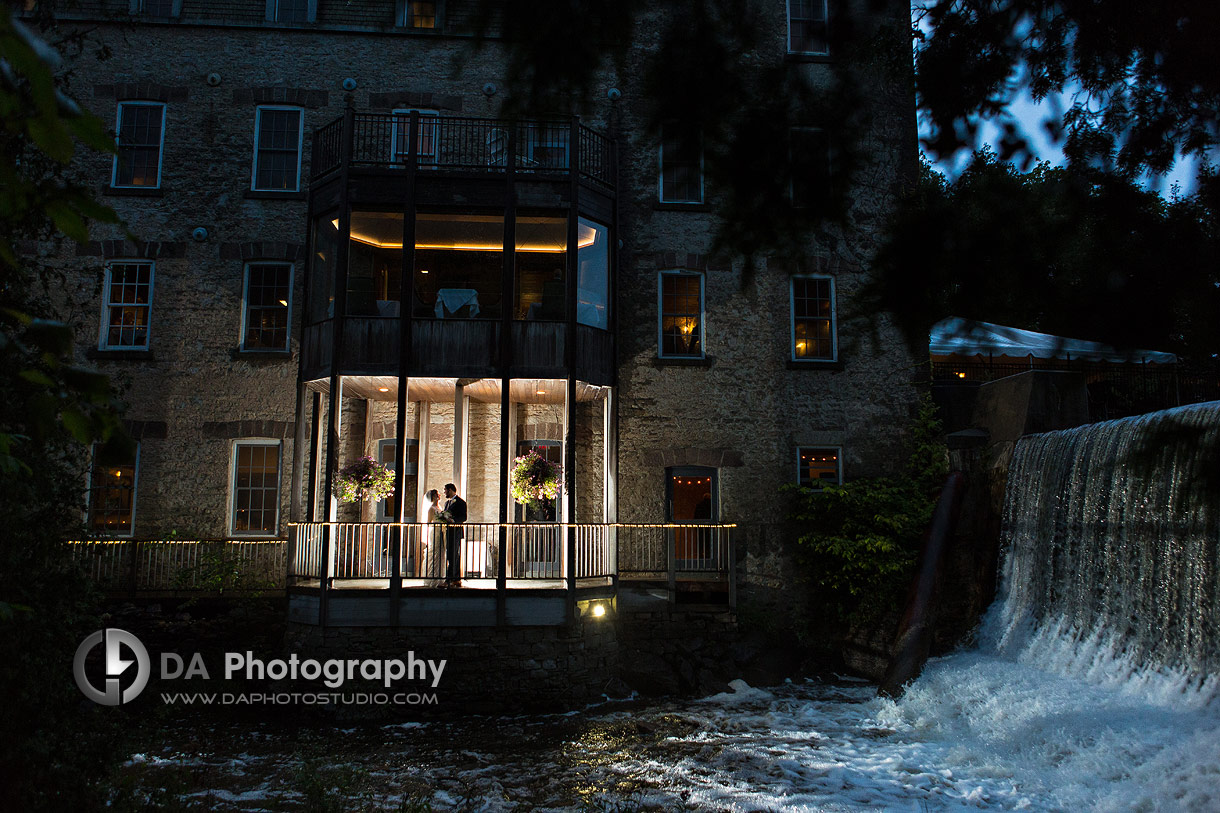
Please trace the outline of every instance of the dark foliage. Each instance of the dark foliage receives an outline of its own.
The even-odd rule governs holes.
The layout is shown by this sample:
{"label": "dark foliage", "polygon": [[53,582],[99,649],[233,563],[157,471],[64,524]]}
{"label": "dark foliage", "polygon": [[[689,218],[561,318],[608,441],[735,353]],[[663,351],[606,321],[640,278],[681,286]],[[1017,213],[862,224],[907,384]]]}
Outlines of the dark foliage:
{"label": "dark foliage", "polygon": [[1101,341],[1120,348],[1174,351],[1193,361],[1207,362],[1220,344],[1220,326],[1214,316],[1220,306],[1220,270],[1215,261],[1220,245],[1217,219],[1220,183],[1206,178],[1196,196],[1169,201],[1120,176],[1087,169],[1052,168],[1044,164],[1023,175],[985,150],[953,184],[924,164],[920,184],[903,201],[889,235],[877,254],[876,276],[860,308],[893,312],[913,349],[926,346],[929,325],[948,315],[1012,325],[1068,337]]}
{"label": "dark foliage", "polygon": [[1000,157],[1029,158],[1026,131],[1007,107],[1023,87],[1039,100],[1067,92],[1069,109],[1046,123],[1053,136],[1066,138],[1065,151],[1074,162],[1116,167],[1129,174],[1139,170],[1165,171],[1173,164],[1176,153],[1203,155],[1220,140],[1220,71],[1215,70],[1215,44],[1220,25],[1220,5],[1206,0],[1184,0],[1138,5],[1090,0],[949,0],[932,4],[922,14],[917,31],[929,32],[916,57],[919,103],[931,131],[924,146],[937,160],[974,146],[980,118],[995,117],[1005,130]]}

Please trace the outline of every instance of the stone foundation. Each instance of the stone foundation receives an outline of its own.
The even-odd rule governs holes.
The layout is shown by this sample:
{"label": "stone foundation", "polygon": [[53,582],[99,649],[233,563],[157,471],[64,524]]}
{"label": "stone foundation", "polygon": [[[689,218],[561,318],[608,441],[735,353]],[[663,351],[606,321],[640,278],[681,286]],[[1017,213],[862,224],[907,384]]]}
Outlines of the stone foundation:
{"label": "stone foundation", "polygon": [[[439,703],[431,709],[444,714],[483,713],[575,707],[601,698],[615,678],[619,654],[615,625],[604,621],[577,622],[561,626],[499,627],[322,627],[289,622],[284,639],[286,651],[304,658],[406,658],[409,651],[417,658],[447,662],[435,690],[418,681],[410,687],[410,691],[435,691]],[[345,687],[345,691],[364,691],[374,687]]]}

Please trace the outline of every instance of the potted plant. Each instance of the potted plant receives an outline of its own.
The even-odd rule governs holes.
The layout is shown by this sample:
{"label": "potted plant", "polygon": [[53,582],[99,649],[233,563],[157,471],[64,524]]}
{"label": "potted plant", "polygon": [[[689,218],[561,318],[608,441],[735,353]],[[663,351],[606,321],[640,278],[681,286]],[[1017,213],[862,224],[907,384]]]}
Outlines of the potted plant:
{"label": "potted plant", "polygon": [[377,462],[370,456],[365,456],[339,470],[334,482],[334,493],[337,500],[342,503],[352,503],[364,500],[377,501],[384,499],[392,494],[394,489],[394,472],[387,467]]}
{"label": "potted plant", "polygon": [[548,460],[534,450],[530,450],[513,461],[510,479],[510,493],[516,502],[536,510],[541,509],[545,502],[556,499],[562,490],[562,466]]}

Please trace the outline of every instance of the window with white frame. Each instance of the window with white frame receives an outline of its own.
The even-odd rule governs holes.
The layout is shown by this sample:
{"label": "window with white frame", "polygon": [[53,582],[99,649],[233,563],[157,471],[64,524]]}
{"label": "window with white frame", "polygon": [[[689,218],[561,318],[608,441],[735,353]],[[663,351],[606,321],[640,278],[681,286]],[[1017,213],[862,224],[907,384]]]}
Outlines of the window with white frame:
{"label": "window with white frame", "polygon": [[678,125],[663,126],[659,158],[660,163],[659,196],[661,202],[691,203],[702,203],[703,197],[702,149],[700,134],[695,129]]}
{"label": "window with white frame", "polygon": [[700,358],[704,357],[703,330],[704,275],[682,271],[662,271],[659,275],[659,355],[663,358]]}
{"label": "window with white frame", "polygon": [[413,29],[428,30],[436,29],[439,24],[439,9],[440,3],[436,0],[396,0],[396,26]]}
{"label": "window with white frame", "polygon": [[179,17],[181,10],[181,0],[129,0],[129,14],[140,14],[151,17],[162,17],[166,18]]}
{"label": "window with white frame", "polygon": [[316,0],[266,0],[266,20],[271,22],[286,23],[304,23],[316,21],[317,5]]}
{"label": "window with white frame", "polygon": [[164,130],[165,105],[159,102],[125,101],[119,103],[116,119],[117,149],[113,164],[111,186],[118,188],[158,188],[160,184]]}
{"label": "window with white frame", "polygon": [[252,177],[252,189],[258,191],[298,191],[300,182],[301,151],[303,132],[303,117],[301,108],[259,106],[256,112],[254,163]]}
{"label": "window with white frame", "polygon": [[829,55],[828,0],[787,0],[788,36],[788,52],[794,54]]}
{"label": "window with white frame", "polygon": [[837,485],[842,482],[840,449],[836,447],[801,447],[797,449],[798,457],[798,485],[810,488],[819,489],[826,485]]}
{"label": "window with white frame", "polygon": [[287,350],[288,346],[293,274],[293,265],[285,262],[259,262],[247,264],[245,270],[243,325],[241,350]]}
{"label": "window with white frame", "polygon": [[795,277],[791,280],[792,346],[792,358],[797,361],[833,361],[837,359],[834,290],[833,279],[828,277]]}
{"label": "window with white frame", "polygon": [[88,494],[87,527],[92,532],[116,536],[129,536],[133,533],[138,471],[139,448],[137,444],[130,449],[130,453],[115,457],[113,452],[103,452],[101,445],[95,444],[93,448]]}
{"label": "window with white frame", "polygon": [[437,142],[439,122],[439,111],[426,109],[405,108],[393,110],[392,135],[393,154],[391,160],[395,163],[405,163],[409,155],[409,137],[411,113],[419,113],[418,118],[415,155],[417,163],[425,165],[435,165],[437,158]]}
{"label": "window with white frame", "polygon": [[104,350],[125,349],[144,350],[149,348],[149,333],[154,273],[154,263],[145,261],[117,261],[106,264],[103,297],[103,309],[99,347]]}
{"label": "window with white frame", "polygon": [[795,127],[790,129],[789,164],[792,174],[790,180],[790,199],[794,207],[805,208],[813,206],[826,197],[831,175],[831,162],[830,141],[825,129],[811,127]]}
{"label": "window with white frame", "polygon": [[231,530],[234,535],[274,535],[278,532],[280,477],[280,442],[273,440],[244,440],[235,442],[233,456],[231,506]]}

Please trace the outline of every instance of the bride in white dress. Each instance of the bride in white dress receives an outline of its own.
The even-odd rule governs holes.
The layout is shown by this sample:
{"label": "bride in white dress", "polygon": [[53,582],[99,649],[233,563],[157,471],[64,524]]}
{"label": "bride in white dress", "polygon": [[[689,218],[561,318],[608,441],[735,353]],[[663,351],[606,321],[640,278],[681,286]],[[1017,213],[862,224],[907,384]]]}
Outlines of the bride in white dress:
{"label": "bride in white dress", "polygon": [[430,527],[423,542],[424,552],[424,564],[421,570],[421,578],[443,578],[445,548],[444,541],[444,530],[438,520],[438,516],[443,510],[439,504],[439,492],[435,488],[426,492],[425,496],[431,503],[427,511],[427,521]]}

